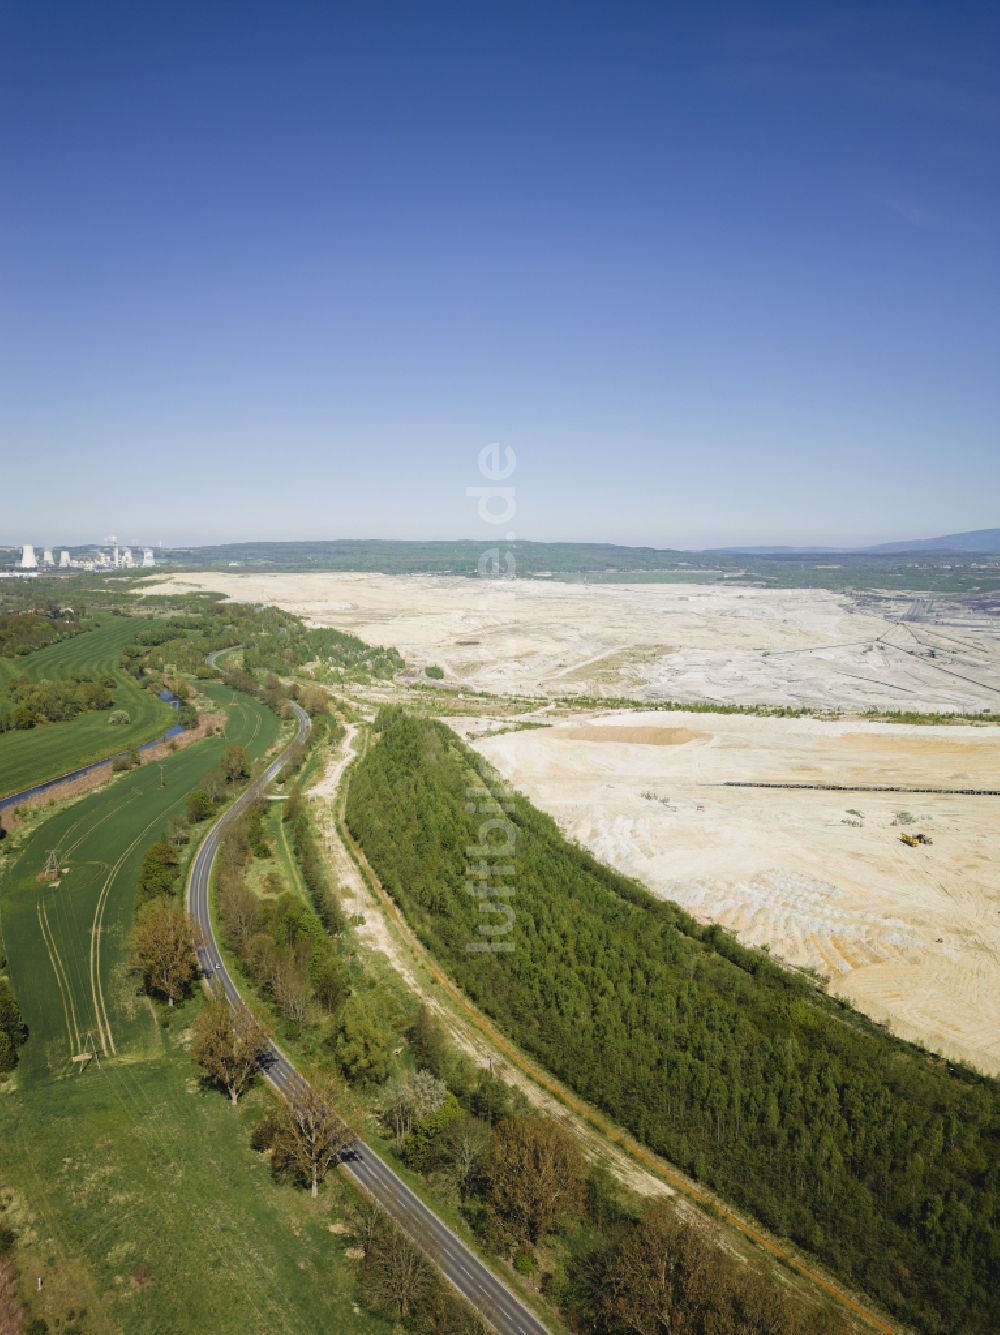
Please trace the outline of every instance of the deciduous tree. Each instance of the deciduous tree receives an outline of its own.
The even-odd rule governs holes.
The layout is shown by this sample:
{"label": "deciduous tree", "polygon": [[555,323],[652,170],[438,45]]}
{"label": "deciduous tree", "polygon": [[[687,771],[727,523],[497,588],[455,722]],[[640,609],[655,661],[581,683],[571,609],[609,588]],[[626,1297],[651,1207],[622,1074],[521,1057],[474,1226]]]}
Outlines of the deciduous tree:
{"label": "deciduous tree", "polygon": [[242,745],[231,743],[224,748],[220,762],[220,766],[227,782],[231,784],[239,782],[249,777],[250,773],[250,764],[246,750]]}
{"label": "deciduous tree", "polygon": [[341,1151],[352,1140],[352,1131],[332,1107],[326,1092],[308,1085],[302,1087],[288,1106],[287,1113],[275,1139],[275,1167],[282,1168],[310,1188],[312,1197],[318,1196],[318,1188]]}
{"label": "deciduous tree", "polygon": [[191,793],[187,800],[186,806],[188,818],[192,823],[198,823],[208,818],[214,810],[214,805],[211,797],[206,791],[200,789]]}
{"label": "deciduous tree", "polygon": [[359,1237],[364,1249],[361,1278],[363,1291],[368,1302],[375,1308],[404,1322],[427,1301],[434,1286],[434,1274],[428,1261],[393,1222],[380,1210],[367,1212],[360,1225]]}
{"label": "deciduous tree", "polygon": [[444,1132],[442,1149],[451,1176],[459,1192],[460,1201],[464,1204],[474,1177],[490,1140],[489,1128],[479,1119],[469,1114],[451,1123]]}
{"label": "deciduous tree", "polygon": [[585,1175],[582,1155],[573,1137],[552,1119],[525,1116],[503,1118],[497,1125],[483,1163],[483,1171],[487,1186],[487,1210],[492,1232],[501,1244],[511,1248],[526,1242],[535,1243],[555,1226],[563,1216],[580,1210],[583,1202]]}
{"label": "deciduous tree", "polygon": [[333,1044],[339,1062],[348,1079],[369,1083],[377,1083],[385,1079],[388,1072],[391,1054],[391,1036],[368,1002],[353,993],[343,1006],[334,1031]]}
{"label": "deciduous tree", "polygon": [[143,857],[136,889],[137,903],[142,903],[160,896],[168,895],[173,891],[177,876],[179,861],[177,851],[167,838],[150,845]]}
{"label": "deciduous tree", "polygon": [[266,1046],[266,1037],[260,1025],[246,1006],[241,1003],[233,1006],[222,996],[210,1000],[192,1026],[192,1055],[205,1072],[225,1089],[234,1105],[253,1080],[260,1057]]}
{"label": "deciduous tree", "polygon": [[129,942],[129,958],[132,969],[141,974],[147,991],[165,998],[171,1006],[185,993],[198,971],[195,949],[197,928],[190,917],[174,901],[164,898],[156,898],[141,906],[138,911]]}

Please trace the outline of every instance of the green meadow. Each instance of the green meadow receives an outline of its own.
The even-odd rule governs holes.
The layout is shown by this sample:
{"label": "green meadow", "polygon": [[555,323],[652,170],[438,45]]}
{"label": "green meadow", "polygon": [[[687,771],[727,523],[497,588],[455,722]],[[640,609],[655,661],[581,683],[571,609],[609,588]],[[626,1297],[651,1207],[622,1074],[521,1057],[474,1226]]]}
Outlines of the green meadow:
{"label": "green meadow", "polygon": [[314,1203],[305,1192],[272,1183],[268,1161],[249,1147],[250,1128],[271,1097],[265,1090],[252,1091],[235,1111],[222,1094],[202,1087],[185,1049],[187,1028],[199,1002],[190,1002],[171,1017],[172,1027],[161,1031],[161,1055],[140,1060],[120,1055],[71,1078],[40,1081],[0,1099],[0,1193],[8,1202],[7,1214],[23,1241],[18,1251],[23,1274],[43,1277],[43,1292],[32,1295],[33,1312],[45,1317],[53,1331],[74,1312],[81,1332],[123,1331],[154,1335],[200,1330],[223,1333],[335,1331],[347,1335],[390,1331],[392,1326],[355,1310],[354,1268],[344,1253],[351,1239],[332,1231],[356,1203],[347,1186],[336,1179]]}
{"label": "green meadow", "polygon": [[[120,777],[104,788],[56,811],[30,833],[0,874],[0,924],[8,972],[30,1032],[13,1079],[0,1095],[0,1199],[19,1234],[22,1274],[42,1275],[44,1290],[31,1296],[34,1314],[81,1329],[170,1332],[184,1329],[377,1332],[389,1328],[354,1308],[354,1270],[343,1254],[349,1240],[329,1228],[353,1201],[338,1182],[317,1201],[271,1183],[267,1162],[248,1148],[249,1127],[270,1095],[260,1089],[236,1112],[219,1093],[202,1088],[185,1050],[188,1028],[201,1002],[198,996],[173,1012],[155,1009],[137,990],[125,967],[124,944],[132,919],[133,888],[142,856],[232,740],[259,758],[278,736],[280,721],[259,702],[212,683],[207,690],[228,715],[225,733]],[[51,883],[44,874],[53,862],[59,869]]]}
{"label": "green meadow", "polygon": [[131,722],[117,727],[109,724],[110,709],[85,713],[65,722],[49,723],[34,728],[0,734],[0,796],[5,796],[152,739],[174,723],[174,711],[119,668],[121,652],[134,641],[136,631],[148,623],[136,618],[108,617],[104,624],[24,656],[0,659],[0,698],[11,676],[24,676],[34,681],[63,679],[76,672],[92,675],[108,674],[115,677],[112,709],[127,709]]}

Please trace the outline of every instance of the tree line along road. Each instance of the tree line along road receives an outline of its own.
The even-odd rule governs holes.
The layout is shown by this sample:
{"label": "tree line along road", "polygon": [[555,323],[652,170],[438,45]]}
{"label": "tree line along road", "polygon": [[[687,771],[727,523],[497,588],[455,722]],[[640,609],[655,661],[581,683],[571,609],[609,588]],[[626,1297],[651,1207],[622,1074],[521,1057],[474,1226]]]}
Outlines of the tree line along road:
{"label": "tree line along road", "polygon": [[[547,1335],[547,1329],[479,1257],[449,1229],[366,1143],[357,1138],[342,1152],[341,1165],[387,1213],[499,1335]],[[240,994],[224,964],[216,941],[210,910],[211,871],[225,829],[261,797],[279,773],[292,746],[308,737],[312,722],[300,705],[292,702],[298,723],[297,736],[211,827],[193,860],[187,887],[187,908],[205,936],[197,954],[204,977],[220,984],[231,1006],[241,1004]],[[259,1063],[262,1074],[284,1099],[292,1102],[308,1083],[274,1042],[270,1039]]]}

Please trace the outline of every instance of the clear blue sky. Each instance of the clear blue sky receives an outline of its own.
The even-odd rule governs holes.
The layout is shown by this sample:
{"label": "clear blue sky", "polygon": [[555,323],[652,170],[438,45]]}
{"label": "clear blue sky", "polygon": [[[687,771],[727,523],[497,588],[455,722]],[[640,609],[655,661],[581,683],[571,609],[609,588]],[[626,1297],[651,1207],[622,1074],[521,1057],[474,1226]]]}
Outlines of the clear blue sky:
{"label": "clear blue sky", "polygon": [[67,542],[104,538],[175,542],[284,538],[476,536],[482,530],[464,488],[477,482],[477,451],[492,440],[514,447],[518,536],[684,546],[739,542],[865,542],[1000,525],[1000,11],[991,4],[497,4],[0,0],[0,541]]}

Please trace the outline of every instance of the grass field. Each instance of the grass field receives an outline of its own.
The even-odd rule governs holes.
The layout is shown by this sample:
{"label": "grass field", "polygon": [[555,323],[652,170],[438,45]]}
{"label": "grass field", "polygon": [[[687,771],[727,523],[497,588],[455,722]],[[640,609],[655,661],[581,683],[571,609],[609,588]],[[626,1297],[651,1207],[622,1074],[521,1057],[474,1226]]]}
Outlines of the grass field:
{"label": "grass field", "polygon": [[199,1330],[224,1333],[337,1331],[349,1335],[390,1331],[391,1325],[354,1311],[354,1270],[343,1254],[351,1239],[330,1233],[330,1224],[346,1216],[353,1199],[338,1181],[314,1203],[305,1193],[271,1183],[268,1162],[248,1148],[250,1126],[268,1094],[255,1091],[235,1112],[222,1094],[200,1088],[183,1037],[197,1003],[189,1003],[177,1016],[173,1032],[164,1034],[162,1056],[141,1062],[112,1061],[67,1081],[42,1082],[0,1101],[0,1182],[13,1199],[8,1214],[27,1244],[20,1257],[22,1273],[43,1276],[45,1287],[32,1304],[56,1328],[54,1318],[87,1309],[80,1328],[87,1332],[123,1331],[157,1335]]}
{"label": "grass field", "polygon": [[[276,737],[280,721],[254,698],[240,695],[229,708],[225,737],[206,739],[156,765],[144,766],[52,816],[30,837],[0,884],[0,917],[12,981],[31,1034],[18,1071],[19,1084],[73,1070],[73,1057],[92,1049],[109,1058],[123,1051],[148,1054],[158,1050],[158,1035],[151,1006],[138,997],[121,958],[121,945],[131,925],[133,888],[145,848],[161,836],[171,815],[182,810],[188,795],[218,760],[226,740],[244,744],[251,756],[262,755]],[[53,852],[59,867],[58,882],[49,884],[40,879]]]}
{"label": "grass field", "polygon": [[140,618],[107,616],[98,626],[23,656],[0,658],[0,691],[11,677],[24,676],[30,680],[63,679],[75,672],[98,673],[114,668],[123,649],[133,643],[137,630],[148,624]]}
{"label": "grass field", "polygon": [[[75,1319],[83,1330],[174,1331],[187,1329],[376,1332],[390,1327],[353,1311],[354,1272],[342,1255],[348,1239],[330,1233],[331,1212],[343,1214],[352,1200],[338,1184],[318,1201],[270,1183],[267,1163],[248,1147],[249,1123],[266,1095],[262,1090],[235,1113],[221,1095],[201,1088],[184,1046],[200,998],[160,1017],[126,972],[122,948],[132,917],[133,886],[143,852],[217,759],[226,740],[244,744],[253,757],[262,755],[278,735],[279,720],[257,701],[214,685],[209,690],[229,714],[225,737],[207,739],[167,759],[161,766],[152,764],[53,814],[34,830],[0,878],[0,920],[10,976],[30,1031],[12,1087],[0,1097],[0,1194],[21,1237],[21,1273],[44,1275],[44,1290],[33,1298],[34,1310],[52,1322]],[[61,870],[58,886],[38,879],[53,848]],[[83,1049],[99,1054],[84,1070],[70,1059]]]}
{"label": "grass field", "polygon": [[127,709],[132,721],[127,725],[109,726],[109,710],[86,712],[67,722],[46,724],[32,729],[0,734],[0,798],[142,743],[160,734],[174,722],[173,711],[117,667],[123,649],[133,642],[136,630],[146,623],[135,618],[111,617],[101,626],[21,657],[0,659],[0,696],[11,676],[25,676],[32,680],[62,679],[75,672],[116,676],[113,709]]}
{"label": "grass field", "polygon": [[224,733],[224,741],[244,745],[252,757],[262,755],[278,736],[281,726],[280,720],[269,710],[252,697],[234,691],[220,682],[199,682],[199,692],[211,700],[215,708],[227,712],[227,721]]}

